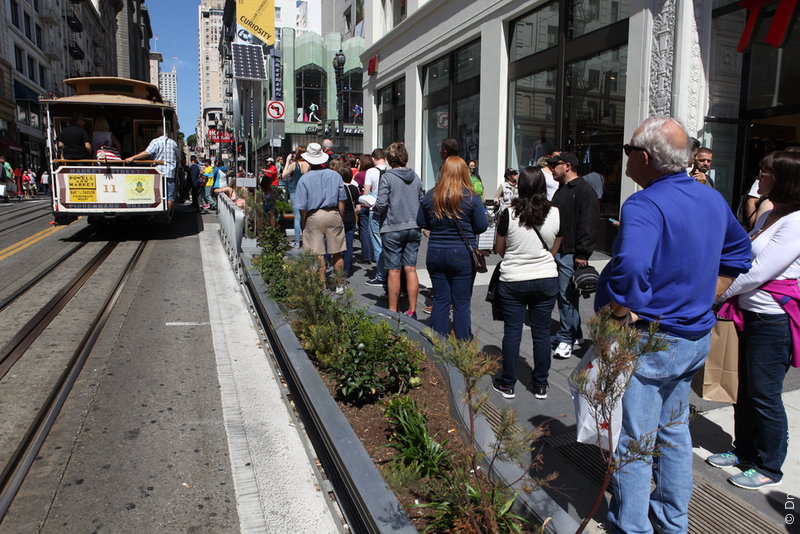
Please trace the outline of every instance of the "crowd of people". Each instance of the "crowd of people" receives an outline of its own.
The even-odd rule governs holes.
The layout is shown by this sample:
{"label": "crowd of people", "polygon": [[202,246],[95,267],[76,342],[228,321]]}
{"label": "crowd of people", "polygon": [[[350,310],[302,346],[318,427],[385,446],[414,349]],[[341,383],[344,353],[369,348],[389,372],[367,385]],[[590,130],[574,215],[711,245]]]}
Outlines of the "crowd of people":
{"label": "crowd of people", "polygon": [[[683,125],[673,118],[655,117],[646,120],[623,148],[627,156],[626,174],[641,188],[623,204],[611,260],[598,278],[594,309],[610,306],[612,321],[646,331],[654,321],[666,344],[657,352],[642,355],[623,396],[623,422],[616,457],[633,453],[641,436],[653,435],[658,443],[669,443],[652,462],[635,460],[613,476],[609,523],[614,532],[649,532],[653,524],[667,532],[686,532],[692,484],[692,449],[688,426],[690,382],[707,357],[717,309],[734,317],[742,332],[733,450],[714,454],[706,461],[719,468],[739,467],[742,471],[728,477],[731,483],[750,490],[780,484],[788,443],[788,424],[781,398],[782,381],[791,365],[800,366],[800,195],[800,150],[773,151],[761,163],[761,172],[740,222],[715,187],[711,151],[689,137]],[[574,272],[585,269],[594,250],[600,198],[593,178],[579,175],[580,162],[573,152],[554,150],[533,166],[507,170],[493,198],[486,202],[476,162],[461,159],[456,139],[444,139],[440,146],[441,163],[433,188],[424,192],[418,173],[408,167],[408,154],[402,142],[355,157],[333,157],[316,143],[298,149],[281,169],[296,213],[295,246],[320,255],[319,277],[326,278],[326,253],[332,258],[334,272],[351,276],[354,234],[361,242],[360,260],[374,269],[366,284],[385,288],[389,310],[416,317],[418,293],[417,256],[423,236],[428,236],[425,264],[433,286],[428,326],[441,334],[469,340],[472,336],[470,301],[475,280],[478,238],[494,221],[494,252],[501,256],[495,293],[503,325],[502,367],[492,386],[504,398],[514,400],[523,324],[530,326],[533,352],[531,387],[536,398],[546,399],[551,358],[569,359],[582,334]],[[557,304],[560,326],[551,345],[550,319]],[[406,293],[407,309],[400,310],[400,292]],[[335,291],[345,290],[340,277]]]}

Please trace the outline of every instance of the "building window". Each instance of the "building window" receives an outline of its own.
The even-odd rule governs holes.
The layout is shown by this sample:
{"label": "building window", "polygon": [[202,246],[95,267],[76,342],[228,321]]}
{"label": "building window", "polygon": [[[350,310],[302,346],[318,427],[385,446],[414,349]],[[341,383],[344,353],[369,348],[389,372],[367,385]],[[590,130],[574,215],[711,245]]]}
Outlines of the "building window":
{"label": "building window", "polygon": [[557,45],[558,41],[558,29],[559,15],[558,2],[552,2],[547,5],[528,14],[513,22],[513,39],[510,54],[510,60],[515,61]]}
{"label": "building window", "polygon": [[39,82],[41,86],[46,88],[46,73],[45,68],[43,65],[39,65]]}
{"label": "building window", "polygon": [[32,20],[29,14],[24,14],[24,21],[25,27],[24,29],[26,37],[32,41],[35,39],[32,32]]}
{"label": "building window", "polygon": [[296,114],[297,122],[320,122],[324,120],[327,101],[326,86],[327,88],[327,75],[321,68],[314,65],[308,65],[296,71],[296,81],[295,85],[296,91]]}
{"label": "building window", "polygon": [[19,3],[15,0],[10,0],[11,19],[12,23],[15,27],[20,28]]}
{"label": "building window", "polygon": [[37,74],[36,61],[30,55],[27,59],[28,70],[27,73],[29,78],[35,82]]}
{"label": "building window", "polygon": [[14,46],[15,56],[15,66],[17,71],[24,74],[24,65],[23,52],[21,48]]}
{"label": "building window", "polygon": [[40,25],[36,24],[35,29],[36,30],[35,35],[35,39],[37,47],[41,50],[43,50],[42,43],[42,29]]}
{"label": "building window", "polygon": [[343,75],[342,84],[342,89],[346,121],[348,123],[354,123],[363,124],[363,95],[362,82],[363,76],[361,68],[350,70]]}
{"label": "building window", "polygon": [[[601,212],[606,217],[614,217],[619,213],[625,90],[626,86],[628,21],[619,17],[627,17],[627,8],[609,0],[568,0],[565,11],[553,17],[555,3],[545,5],[513,22],[510,42],[509,89],[508,151],[507,166],[516,168],[533,165],[554,147],[574,152],[582,163],[580,173],[598,172],[605,180]],[[566,29],[565,39],[555,39],[557,50],[537,49],[531,37],[530,23],[544,19],[552,26]],[[603,227],[598,234],[597,250],[609,251],[614,229]],[[609,31],[588,33],[607,25]],[[584,58],[579,61],[565,61],[559,58]]]}
{"label": "building window", "polygon": [[378,91],[378,141],[382,147],[387,147],[394,142],[404,141],[405,137],[405,80],[401,79],[383,88]]}
{"label": "building window", "polygon": [[480,77],[480,41],[476,40],[425,66],[423,72],[423,162],[422,177],[425,189],[433,186],[441,162],[439,156],[439,145],[445,137],[455,137],[460,143],[460,155],[467,160],[478,158],[479,145]]}

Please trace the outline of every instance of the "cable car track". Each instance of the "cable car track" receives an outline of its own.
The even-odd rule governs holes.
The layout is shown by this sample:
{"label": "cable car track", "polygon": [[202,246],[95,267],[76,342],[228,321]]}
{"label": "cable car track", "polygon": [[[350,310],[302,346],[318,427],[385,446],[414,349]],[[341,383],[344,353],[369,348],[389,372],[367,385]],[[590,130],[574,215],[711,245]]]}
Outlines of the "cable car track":
{"label": "cable car track", "polygon": [[[5,517],[32,464],[43,444],[105,325],[131,274],[147,245],[147,241],[141,241],[117,279],[103,305],[95,316],[74,352],[19,442],[16,448],[0,474],[0,524]],[[108,257],[119,243],[111,241],[99,251],[20,331],[0,352],[1,380],[8,372],[57,314],[48,309],[53,305],[61,310]]]}

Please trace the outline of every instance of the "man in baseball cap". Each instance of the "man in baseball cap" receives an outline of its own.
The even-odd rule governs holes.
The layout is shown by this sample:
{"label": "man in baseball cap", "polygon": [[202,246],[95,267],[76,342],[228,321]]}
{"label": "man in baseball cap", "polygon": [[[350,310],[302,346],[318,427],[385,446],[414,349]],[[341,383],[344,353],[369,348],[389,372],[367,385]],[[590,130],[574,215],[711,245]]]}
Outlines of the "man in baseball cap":
{"label": "man in baseball cap", "polygon": [[599,220],[599,204],[592,186],[579,175],[579,160],[573,152],[563,152],[546,160],[555,180],[560,184],[552,199],[552,204],[559,208],[563,240],[560,249],[555,258],[557,263],[559,288],[558,301],[560,320],[560,327],[556,335],[558,344],[554,352],[554,357],[565,360],[571,356],[574,342],[582,337],[579,309],[579,295],[570,281],[575,269],[587,266],[589,258],[594,250],[596,233]]}

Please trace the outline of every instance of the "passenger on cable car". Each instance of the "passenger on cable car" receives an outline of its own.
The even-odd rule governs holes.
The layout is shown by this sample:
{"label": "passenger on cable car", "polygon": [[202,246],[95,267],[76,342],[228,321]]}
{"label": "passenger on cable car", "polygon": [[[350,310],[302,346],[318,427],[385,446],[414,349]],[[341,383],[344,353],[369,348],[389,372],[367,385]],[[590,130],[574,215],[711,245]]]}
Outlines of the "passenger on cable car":
{"label": "passenger on cable car", "polygon": [[162,126],[158,126],[156,133],[157,137],[151,141],[145,150],[126,159],[125,162],[128,163],[138,159],[143,159],[148,157],[152,160],[159,160],[164,163],[155,166],[157,170],[166,177],[167,185],[166,198],[168,202],[168,213],[171,217],[174,203],[177,165],[180,158],[180,153],[177,142],[165,135]]}
{"label": "passenger on cable car", "polygon": [[92,152],[92,148],[89,136],[84,126],[84,119],[82,114],[78,113],[73,113],[70,124],[62,129],[57,138],[57,144],[62,153],[62,157],[67,160],[75,160],[88,159]]}

